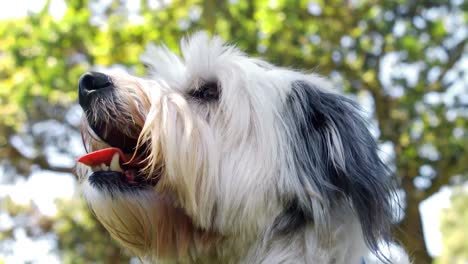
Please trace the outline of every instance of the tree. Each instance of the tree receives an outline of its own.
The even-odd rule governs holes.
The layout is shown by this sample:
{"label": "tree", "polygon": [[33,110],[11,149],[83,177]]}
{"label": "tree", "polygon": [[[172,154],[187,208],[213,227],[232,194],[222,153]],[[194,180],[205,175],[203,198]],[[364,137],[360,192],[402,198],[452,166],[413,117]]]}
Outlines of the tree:
{"label": "tree", "polygon": [[[96,1],[70,0],[63,18],[54,18],[48,13],[49,1],[42,11],[24,18],[0,22],[0,114],[0,160],[12,177],[16,175],[29,176],[35,167],[53,171],[70,172],[72,168],[51,162],[51,157],[45,149],[53,145],[57,152],[70,157],[77,156],[68,148],[79,125],[70,121],[64,113],[76,99],[76,83],[80,74],[94,67],[108,67],[117,63],[138,74],[145,72],[137,57],[149,42],[164,42],[174,50],[180,37],[197,30],[206,30],[212,34],[218,34],[253,56],[261,56],[279,65],[311,70],[330,77],[337,83],[337,87],[350,95],[371,100],[371,118],[375,121],[377,134],[382,143],[389,147],[395,176],[405,194],[405,214],[396,231],[396,236],[415,259],[415,263],[428,263],[432,260],[425,249],[418,206],[420,202],[451,182],[453,176],[466,176],[468,145],[466,114],[468,104],[460,92],[466,93],[466,32],[463,33],[468,5],[462,1],[401,1],[379,0],[351,1],[340,0],[320,1],[277,0],[235,1],[194,0],[186,1],[140,1],[140,9],[132,9],[118,1],[96,8]],[[53,119],[56,124],[71,132],[65,137],[35,130],[33,125]],[[21,149],[26,144],[31,151]],[[79,236],[82,232],[70,232]]]}

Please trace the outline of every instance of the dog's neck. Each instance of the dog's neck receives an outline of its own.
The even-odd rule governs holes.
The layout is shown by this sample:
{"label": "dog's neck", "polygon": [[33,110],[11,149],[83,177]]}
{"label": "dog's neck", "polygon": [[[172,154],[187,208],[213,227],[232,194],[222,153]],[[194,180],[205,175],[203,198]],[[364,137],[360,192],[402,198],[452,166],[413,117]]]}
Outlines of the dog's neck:
{"label": "dog's neck", "polygon": [[[246,236],[243,240],[240,236],[226,237],[205,236],[205,243],[195,242],[187,253],[176,259],[172,258],[169,260],[157,258],[148,258],[145,262],[152,263],[161,263],[165,264],[178,263],[201,263],[205,264],[216,263],[236,264],[241,263],[357,263],[361,263],[363,257],[368,255],[369,252],[365,244],[359,222],[355,219],[347,219],[343,223],[342,219],[335,219],[336,221],[334,228],[335,232],[328,242],[319,239],[315,229],[313,223],[306,224],[288,233],[281,233],[273,234],[267,231],[260,233],[255,236]],[[196,234],[193,239],[203,239],[203,234]]]}

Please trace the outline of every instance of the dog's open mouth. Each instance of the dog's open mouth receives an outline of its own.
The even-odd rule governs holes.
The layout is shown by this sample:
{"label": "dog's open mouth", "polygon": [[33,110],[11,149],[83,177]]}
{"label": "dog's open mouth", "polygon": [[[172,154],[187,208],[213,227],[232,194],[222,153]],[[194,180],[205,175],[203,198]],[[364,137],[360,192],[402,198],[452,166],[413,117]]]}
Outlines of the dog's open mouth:
{"label": "dog's open mouth", "polygon": [[142,188],[154,186],[157,184],[158,178],[153,178],[149,179],[143,175],[142,176],[140,168],[142,162],[135,158],[123,153],[121,149],[112,147],[110,147],[89,153],[79,158],[77,161],[91,167],[93,172],[89,178],[90,183],[99,188],[126,190],[131,190],[137,188]]}
{"label": "dog's open mouth", "polygon": [[145,166],[144,161],[140,152],[135,150],[137,144],[137,140],[120,133],[116,133],[116,128],[101,130],[101,139],[105,139],[105,141],[110,147],[91,152],[79,158],[77,161],[90,167],[93,172],[88,179],[91,184],[100,189],[114,190],[116,189],[122,191],[153,187],[157,184],[159,177],[149,177],[143,174],[141,169]]}
{"label": "dog's open mouth", "polygon": [[89,153],[79,158],[78,161],[92,168],[93,172],[107,171],[116,172],[125,175],[125,176],[129,183],[135,182],[136,174],[136,170],[138,169],[137,162],[134,161],[126,155],[118,148],[111,147]]}

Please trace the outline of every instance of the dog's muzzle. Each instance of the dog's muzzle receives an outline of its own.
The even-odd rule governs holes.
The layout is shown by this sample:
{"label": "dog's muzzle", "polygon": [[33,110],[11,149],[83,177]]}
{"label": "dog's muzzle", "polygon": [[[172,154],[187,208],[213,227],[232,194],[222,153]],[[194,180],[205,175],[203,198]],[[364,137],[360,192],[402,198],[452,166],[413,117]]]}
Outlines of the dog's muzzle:
{"label": "dog's muzzle", "polygon": [[[158,177],[149,177],[139,170],[145,166],[142,156],[144,153],[142,149],[137,149],[137,142],[141,127],[136,127],[129,133],[128,127],[123,127],[123,123],[128,126],[132,122],[131,112],[127,112],[127,109],[115,107],[116,100],[115,96],[117,89],[113,83],[111,77],[105,74],[97,72],[87,72],[80,77],[78,84],[79,103],[84,111],[88,127],[94,132],[94,137],[106,143],[108,147],[101,149],[91,149],[91,152],[79,158],[78,162],[90,167],[93,172],[88,179],[91,185],[100,190],[111,192],[119,192],[134,191],[151,187],[156,185],[158,181]],[[106,98],[112,98],[107,101]]]}
{"label": "dog's muzzle", "polygon": [[87,72],[80,77],[79,82],[79,103],[84,110],[86,111],[89,107],[91,103],[94,93],[107,89],[113,89],[113,84],[109,75],[97,72]]}

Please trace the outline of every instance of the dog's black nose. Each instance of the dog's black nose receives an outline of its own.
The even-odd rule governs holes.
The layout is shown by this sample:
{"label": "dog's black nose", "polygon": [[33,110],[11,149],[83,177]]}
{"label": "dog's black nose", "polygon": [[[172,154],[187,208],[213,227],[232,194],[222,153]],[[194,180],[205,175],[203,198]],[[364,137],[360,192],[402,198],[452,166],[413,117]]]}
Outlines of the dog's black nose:
{"label": "dog's black nose", "polygon": [[79,82],[79,103],[85,110],[89,106],[93,92],[95,92],[100,89],[112,87],[112,83],[110,77],[105,74],[97,72],[87,72],[80,77]]}
{"label": "dog's black nose", "polygon": [[111,81],[109,76],[105,74],[97,72],[87,72],[80,77],[79,83],[80,89],[82,89],[90,91],[108,87],[111,86]]}

